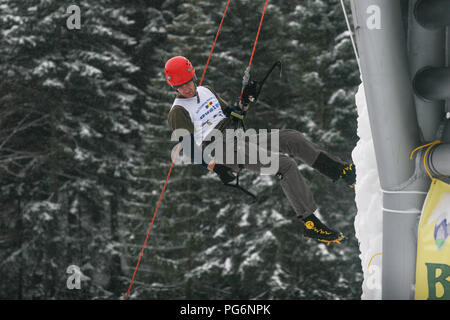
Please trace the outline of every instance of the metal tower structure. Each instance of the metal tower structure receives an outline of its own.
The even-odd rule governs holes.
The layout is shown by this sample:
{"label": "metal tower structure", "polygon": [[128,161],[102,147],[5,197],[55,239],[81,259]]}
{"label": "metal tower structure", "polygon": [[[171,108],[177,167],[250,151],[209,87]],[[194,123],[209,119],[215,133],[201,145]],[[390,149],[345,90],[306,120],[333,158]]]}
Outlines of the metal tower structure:
{"label": "metal tower structure", "polygon": [[[383,212],[372,212],[383,216],[382,299],[414,299],[415,270],[417,243],[417,229],[421,211],[430,183],[429,177],[424,173],[423,160],[427,162],[427,167],[437,176],[450,176],[450,36],[449,32],[450,20],[450,0],[351,0],[352,11],[356,40],[370,121],[381,187],[383,192]],[[425,156],[425,152],[417,152],[415,160],[410,160],[410,153],[414,148],[439,139],[443,142]]]}

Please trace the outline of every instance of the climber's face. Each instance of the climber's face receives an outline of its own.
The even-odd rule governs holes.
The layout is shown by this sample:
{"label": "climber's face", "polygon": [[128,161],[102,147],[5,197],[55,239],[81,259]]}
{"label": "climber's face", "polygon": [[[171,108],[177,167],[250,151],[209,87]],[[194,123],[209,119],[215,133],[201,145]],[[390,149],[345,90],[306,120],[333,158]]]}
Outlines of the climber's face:
{"label": "climber's face", "polygon": [[191,98],[195,96],[196,92],[196,87],[194,83],[194,81],[189,81],[189,82],[183,85],[176,88],[179,94],[186,98]]}

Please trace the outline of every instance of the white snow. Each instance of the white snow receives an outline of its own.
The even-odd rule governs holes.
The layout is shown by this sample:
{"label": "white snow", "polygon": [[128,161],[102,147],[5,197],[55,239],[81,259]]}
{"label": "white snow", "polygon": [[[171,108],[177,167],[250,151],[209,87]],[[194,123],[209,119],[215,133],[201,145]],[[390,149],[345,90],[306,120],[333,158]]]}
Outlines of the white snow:
{"label": "white snow", "polygon": [[243,216],[242,215],[241,220],[238,224],[239,227],[243,227],[248,226],[251,224],[248,222],[248,218],[249,212],[245,212]]}
{"label": "white snow", "polygon": [[223,226],[218,229],[217,230],[214,235],[213,238],[216,238],[222,236],[225,231],[225,227]]}
{"label": "white snow", "polygon": [[346,96],[346,94],[345,90],[341,89],[338,89],[332,94],[328,101],[328,104],[331,105],[335,104],[335,103],[337,99],[344,100]]}
{"label": "white snow", "polygon": [[283,226],[283,225],[292,223],[292,221],[288,219],[287,220],[284,216],[274,209],[272,209],[271,212],[270,218],[272,221],[274,227],[278,227]]}
{"label": "white snow", "polygon": [[57,68],[54,62],[53,61],[49,61],[45,60],[47,61],[42,61],[39,65],[34,68],[32,72],[34,75],[43,76],[44,76]]}
{"label": "white snow", "polygon": [[78,147],[76,147],[74,151],[75,153],[74,159],[78,160],[79,161],[83,161],[89,158],[89,155]]}
{"label": "white snow", "polygon": [[281,264],[276,264],[276,268],[270,280],[271,282],[272,287],[277,287],[281,289],[281,290],[285,290],[287,287],[287,285],[283,282],[281,278],[284,274],[285,273],[282,269],[280,265]]}
{"label": "white snow", "polygon": [[357,213],[354,224],[356,235],[359,242],[361,263],[364,276],[361,299],[377,300],[381,299],[381,272],[382,250],[382,195],[377,168],[375,153],[372,138],[368,113],[363,84],[361,84],[355,97],[358,113],[358,128],[357,133],[360,139],[352,153],[352,157],[357,169],[357,176],[355,190],[355,200],[357,208]]}
{"label": "white snow", "polygon": [[305,73],[302,77],[302,81],[303,81],[312,85],[316,85],[323,86],[323,82],[318,72],[312,71],[314,72]]}
{"label": "white snow", "polygon": [[81,76],[89,78],[94,77],[99,77],[103,74],[101,70],[90,65],[86,64],[85,64],[83,69],[80,74],[81,74]]}
{"label": "white snow", "polygon": [[250,266],[256,266],[261,260],[261,259],[258,252],[253,252],[253,253],[247,256],[246,257],[244,261],[241,264],[239,268],[239,272],[242,273],[243,273],[243,269]]}
{"label": "white snow", "polygon": [[224,265],[223,269],[224,267],[223,274],[226,275],[224,274],[229,274],[231,272],[232,268],[232,263],[231,258],[228,257],[225,261]]}
{"label": "white snow", "polygon": [[46,79],[43,84],[43,86],[64,89],[65,87],[63,83],[57,79]]}

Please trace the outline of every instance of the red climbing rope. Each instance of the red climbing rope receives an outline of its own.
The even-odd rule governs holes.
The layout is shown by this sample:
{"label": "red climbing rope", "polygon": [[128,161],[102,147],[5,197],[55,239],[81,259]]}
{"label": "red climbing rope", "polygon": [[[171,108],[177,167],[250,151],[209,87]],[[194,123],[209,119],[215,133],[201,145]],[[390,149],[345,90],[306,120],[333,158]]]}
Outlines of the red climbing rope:
{"label": "red climbing rope", "polygon": [[147,235],[140,253],[140,255],[136,266],[129,286],[125,299],[128,300],[129,295],[140,263],[145,248],[150,234],[151,229],[154,223],[159,207],[164,193],[167,186],[170,175],[180,148],[181,144],[179,144],[175,152],[174,158],[173,160],[168,174],[161,194],[155,211],[149,228],[147,234]]}
{"label": "red climbing rope", "polygon": [[249,68],[252,64],[252,61],[254,56],[255,50],[258,40],[262,24],[264,17],[268,2],[268,0],[266,0],[265,4],[260,21],[257,33],[254,44],[250,60],[249,64]]}
{"label": "red climbing rope", "polygon": [[259,37],[260,32],[265,14],[268,2],[268,0],[266,0],[262,14],[259,25],[256,37],[254,43],[249,63],[244,75],[244,79],[242,88],[240,96],[240,100],[242,100],[243,92],[245,85],[248,83],[250,75],[250,70],[252,63],[256,47]]}

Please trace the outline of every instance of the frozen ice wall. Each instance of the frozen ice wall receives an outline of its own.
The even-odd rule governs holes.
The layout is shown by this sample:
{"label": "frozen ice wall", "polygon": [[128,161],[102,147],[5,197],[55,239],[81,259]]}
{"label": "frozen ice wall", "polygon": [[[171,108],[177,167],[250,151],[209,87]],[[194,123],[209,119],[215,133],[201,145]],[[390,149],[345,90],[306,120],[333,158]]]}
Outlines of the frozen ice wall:
{"label": "frozen ice wall", "polygon": [[381,292],[382,240],[382,195],[377,168],[375,155],[363,83],[362,82],[355,97],[358,114],[358,128],[357,132],[359,140],[352,154],[353,160],[356,166],[357,174],[357,180],[355,190],[355,199],[357,207],[357,213],[354,224],[355,228],[356,236],[359,242],[361,264],[364,277],[361,299],[372,300],[377,299],[381,299]]}

